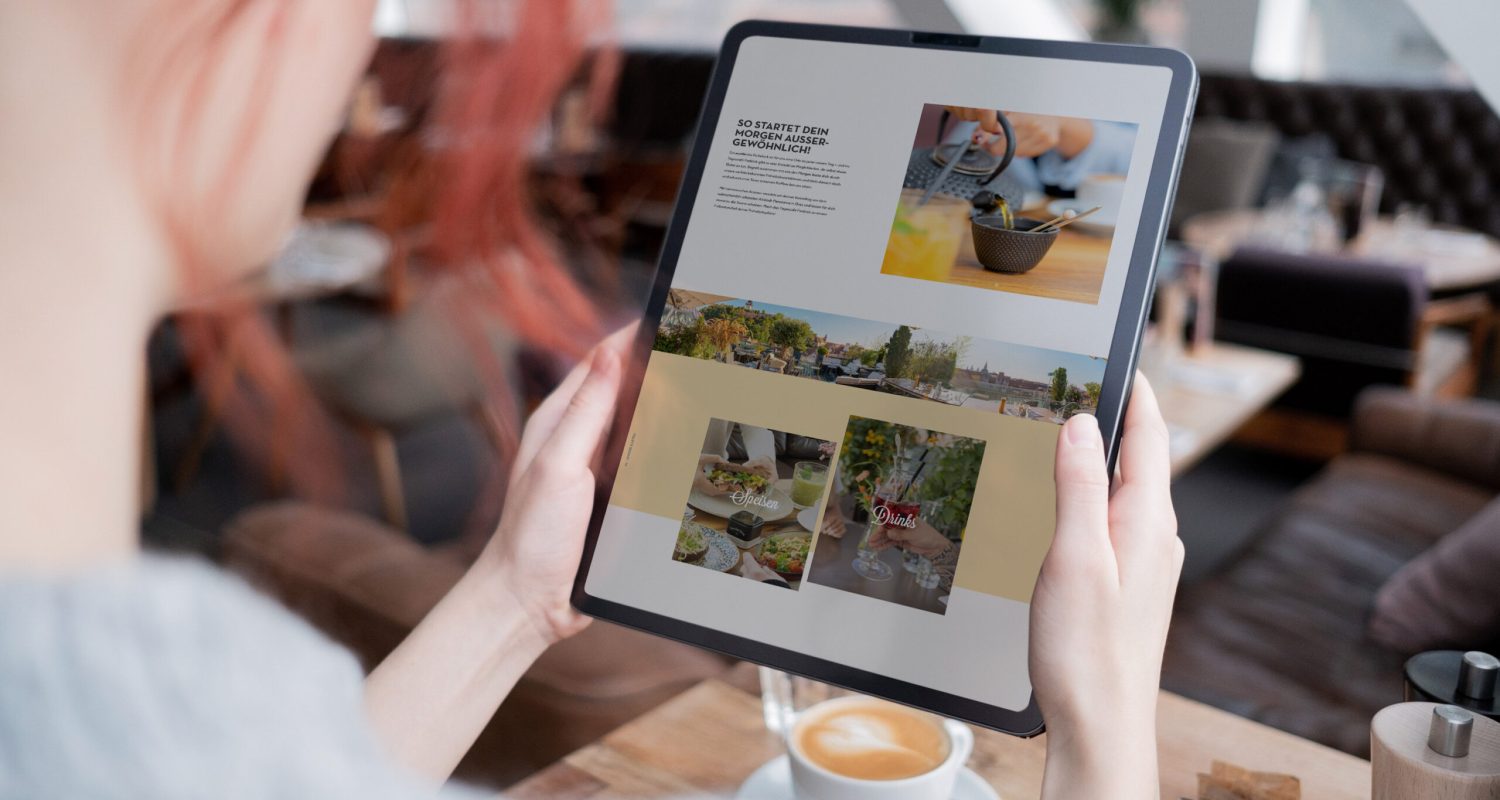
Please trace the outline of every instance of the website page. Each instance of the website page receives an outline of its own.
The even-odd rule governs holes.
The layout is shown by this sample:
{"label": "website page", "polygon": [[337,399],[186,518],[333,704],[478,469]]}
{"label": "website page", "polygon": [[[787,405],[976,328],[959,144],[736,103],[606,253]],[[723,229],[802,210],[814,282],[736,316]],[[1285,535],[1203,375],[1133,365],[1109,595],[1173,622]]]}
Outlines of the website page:
{"label": "website page", "polygon": [[[1027,705],[1027,605],[1054,525],[1053,458],[1060,423],[1096,407],[1171,75],[1163,68],[755,37],[742,44],[713,140],[585,588],[594,596],[1009,709]],[[1056,230],[1040,224],[1072,215],[1076,220]],[[1016,135],[996,134],[1002,114]],[[1015,156],[997,175],[1009,142]]]}

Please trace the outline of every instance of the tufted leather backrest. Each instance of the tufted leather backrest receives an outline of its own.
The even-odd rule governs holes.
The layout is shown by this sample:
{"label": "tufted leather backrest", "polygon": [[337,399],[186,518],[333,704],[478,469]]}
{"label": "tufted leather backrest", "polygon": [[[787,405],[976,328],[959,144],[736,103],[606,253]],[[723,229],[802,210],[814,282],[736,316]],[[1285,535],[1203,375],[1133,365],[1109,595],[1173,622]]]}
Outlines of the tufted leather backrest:
{"label": "tufted leather backrest", "polygon": [[1413,346],[1428,291],[1419,268],[1341,256],[1305,255],[1245,247],[1239,249],[1219,266],[1215,332],[1217,339],[1297,355],[1302,361],[1302,378],[1279,399],[1278,405],[1340,417],[1347,415],[1358,393],[1371,384],[1403,384],[1419,362]]}
{"label": "tufted leather backrest", "polygon": [[1376,165],[1384,171],[1386,183],[1380,210],[1391,214],[1401,202],[1425,206],[1437,222],[1461,225],[1500,237],[1500,119],[1474,90],[1268,81],[1247,76],[1203,74],[1194,118],[1224,118],[1269,122],[1290,138],[1321,133],[1332,139],[1341,158]]}

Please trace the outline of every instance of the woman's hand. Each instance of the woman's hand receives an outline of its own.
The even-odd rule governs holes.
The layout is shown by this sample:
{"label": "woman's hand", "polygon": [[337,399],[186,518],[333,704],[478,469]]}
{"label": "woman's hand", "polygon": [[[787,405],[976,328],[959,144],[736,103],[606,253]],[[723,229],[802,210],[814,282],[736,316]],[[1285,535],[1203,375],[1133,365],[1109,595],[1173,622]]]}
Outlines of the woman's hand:
{"label": "woman's hand", "polygon": [[[1086,119],[1020,112],[1005,112],[1016,134],[1016,158],[1031,158],[1056,149],[1064,158],[1073,158],[1091,143],[1093,136],[1093,123]],[[1004,131],[999,122],[997,111],[990,109],[948,107],[950,112],[958,119],[980,123],[975,132],[975,142],[994,155],[1003,155],[1006,145]]]}
{"label": "woman's hand", "polygon": [[844,518],[837,505],[837,499],[830,502],[824,513],[821,525],[821,534],[840,539],[846,534],[846,524]]}
{"label": "woman's hand", "polygon": [[716,468],[723,469],[732,466],[717,454],[705,453],[699,457],[697,472],[695,472],[692,484],[693,488],[711,497],[715,497],[728,494],[727,490],[711,482],[708,478],[708,471]]}
{"label": "woman's hand", "polygon": [[738,468],[744,471],[761,476],[767,480],[773,482],[777,480],[777,470],[774,458],[767,456],[758,456],[747,460]]}
{"label": "woman's hand", "polygon": [[588,620],[571,609],[569,598],[594,502],[593,458],[614,416],[623,353],[635,334],[633,325],[602,343],[531,416],[518,448],[507,502],[499,528],[472,567],[400,645],[365,680],[366,711],[373,729],[391,754],[414,771],[438,781],[446,779],[522,674],[552,642],[581,630]]}
{"label": "woman's hand", "polygon": [[[1020,158],[1031,158],[1057,148],[1062,140],[1062,118],[1048,115],[1017,113],[1008,113],[1007,116],[1016,134],[1016,146],[1015,157]],[[1003,155],[1006,145],[1005,137],[994,112],[989,112],[987,119],[981,121],[981,127],[974,131],[975,142],[994,155]],[[993,124],[993,130],[985,125]]]}
{"label": "woman's hand", "polygon": [[592,463],[613,418],[621,378],[621,359],[636,330],[632,326],[600,344],[530,416],[517,451],[505,507],[498,529],[480,557],[493,571],[496,583],[521,608],[539,636],[548,644],[579,632],[589,620],[571,608],[570,597],[594,503],[595,485]]}
{"label": "woman's hand", "polygon": [[1030,674],[1048,730],[1048,753],[1043,793],[1046,798],[1099,797],[1142,798],[1158,796],[1155,718],[1163,650],[1183,556],[1169,491],[1170,468],[1167,431],[1148,380],[1137,373],[1132,400],[1126,414],[1118,481],[1112,496],[1100,432],[1095,418],[1083,414],[1068,420],[1059,438],[1056,460],[1057,529],[1033,596],[1030,617]]}
{"label": "woman's hand", "polygon": [[864,544],[864,548],[872,551],[879,552],[892,548],[896,544],[889,534],[888,526],[875,521],[873,513],[868,523],[870,528]]}
{"label": "woman's hand", "polygon": [[902,548],[915,554],[929,558],[940,554],[952,547],[953,542],[925,521],[918,519],[912,528],[903,528],[899,526],[889,526],[885,528],[886,536]]}

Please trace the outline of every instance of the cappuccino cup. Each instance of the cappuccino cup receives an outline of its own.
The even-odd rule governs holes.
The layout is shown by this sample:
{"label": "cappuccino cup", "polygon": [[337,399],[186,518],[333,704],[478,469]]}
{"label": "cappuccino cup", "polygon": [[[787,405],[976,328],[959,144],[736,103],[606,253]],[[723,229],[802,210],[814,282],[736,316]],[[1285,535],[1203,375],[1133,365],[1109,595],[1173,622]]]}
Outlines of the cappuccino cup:
{"label": "cappuccino cup", "polygon": [[1125,176],[1114,174],[1096,174],[1084,178],[1075,191],[1076,204],[1081,211],[1098,206],[1102,209],[1089,220],[1104,224],[1112,224],[1118,215],[1124,193]]}
{"label": "cappuccino cup", "polygon": [[906,707],[867,697],[841,697],[817,704],[800,713],[787,739],[790,767],[795,796],[801,800],[950,800],[960,772],[973,749],[973,732],[965,725]]}

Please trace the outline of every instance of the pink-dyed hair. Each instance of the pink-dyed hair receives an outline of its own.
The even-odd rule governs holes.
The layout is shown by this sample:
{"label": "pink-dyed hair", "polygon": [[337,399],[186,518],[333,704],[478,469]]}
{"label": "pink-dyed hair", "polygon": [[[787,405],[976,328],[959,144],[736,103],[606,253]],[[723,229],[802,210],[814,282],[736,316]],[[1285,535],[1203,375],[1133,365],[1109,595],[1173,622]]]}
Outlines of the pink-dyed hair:
{"label": "pink-dyed hair", "polygon": [[[420,178],[402,184],[422,187],[406,196],[398,186],[387,200],[396,216],[414,212],[431,222],[425,262],[465,283],[448,317],[471,347],[473,366],[489,393],[488,409],[501,432],[500,459],[505,464],[519,437],[517,405],[506,365],[496,363],[483,332],[490,322],[500,322],[522,343],[555,355],[562,364],[578,359],[603,334],[605,322],[598,302],[562,260],[557,242],[541,223],[529,196],[530,153],[561,92],[584,74],[594,114],[603,118],[618,59],[606,40],[610,0],[460,0],[457,34],[442,44],[441,69],[427,124],[443,134],[447,147],[417,156],[399,168]],[[250,457],[283,471],[297,491],[313,499],[337,503],[342,497],[344,471],[330,424],[265,315],[246,300],[231,298],[176,315],[187,359],[211,403],[222,398],[228,428]],[[142,60],[143,118],[163,105],[169,77],[193,74],[180,125],[190,143],[213,76],[211,68],[184,71],[229,31],[250,23],[248,11],[275,4],[264,18],[265,69],[257,78],[247,109],[272,92],[276,66],[287,45],[284,24],[295,0],[183,0],[164,15],[150,39],[183,42],[176,50]],[[208,185],[226,187],[218,200],[192,209],[175,202],[170,189],[204,176],[187,175],[177,143],[145,138],[147,174],[168,176],[160,194],[160,210],[182,266],[182,283],[190,297],[211,290],[215,270],[197,236],[206,221],[228,212],[230,194],[243,177],[241,159],[232,159],[222,175],[208,176]],[[251,152],[259,130],[255,119],[240,123],[234,152]],[[483,21],[504,17],[512,22],[503,36],[481,34]],[[492,506],[502,492],[503,472],[484,493],[480,506]]]}

